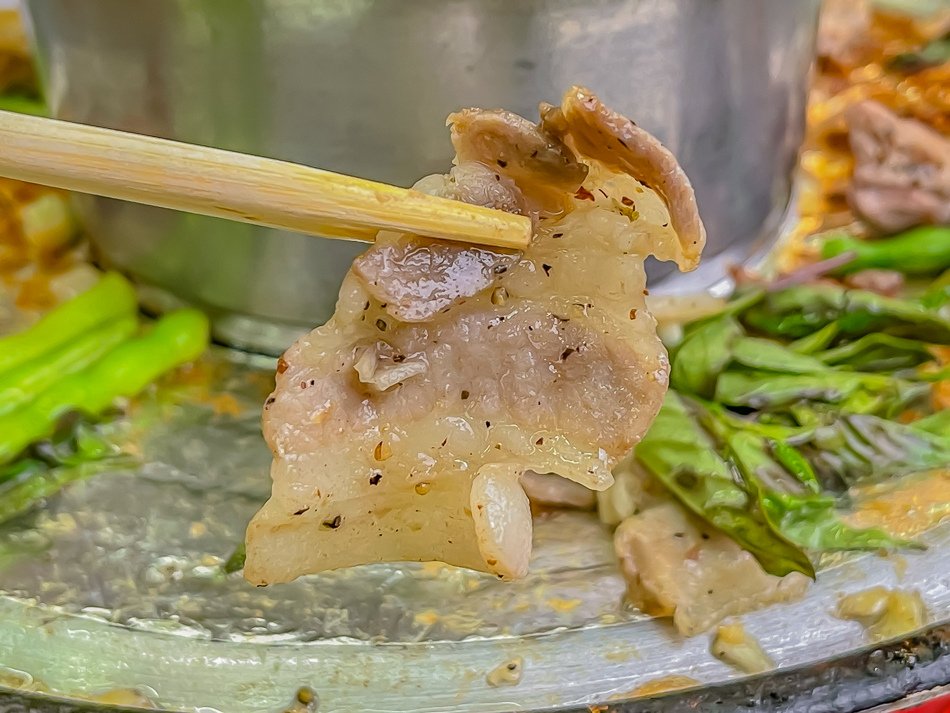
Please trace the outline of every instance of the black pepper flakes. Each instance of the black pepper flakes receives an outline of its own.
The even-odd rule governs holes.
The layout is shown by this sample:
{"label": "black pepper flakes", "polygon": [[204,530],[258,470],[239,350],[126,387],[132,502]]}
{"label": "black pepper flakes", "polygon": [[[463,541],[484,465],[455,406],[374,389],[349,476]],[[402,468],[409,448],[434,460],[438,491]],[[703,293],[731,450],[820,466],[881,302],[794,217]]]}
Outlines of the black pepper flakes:
{"label": "black pepper flakes", "polygon": [[502,168],[506,168],[508,164],[505,160],[501,159],[497,159],[496,162],[498,166]]}
{"label": "black pepper flakes", "polygon": [[562,353],[560,357],[560,361],[565,361],[568,357],[576,351],[574,348],[566,348]]}
{"label": "black pepper flakes", "polygon": [[539,437],[535,442],[536,445],[540,446],[544,444],[544,439],[543,437]]}
{"label": "black pepper flakes", "polygon": [[635,204],[634,200],[626,196],[621,197],[621,202],[624,206],[631,207],[635,206]]}
{"label": "black pepper flakes", "polygon": [[552,268],[552,266],[547,264],[542,264],[542,268],[545,273],[546,276],[549,276]]}
{"label": "black pepper flakes", "polygon": [[499,275],[501,275],[507,272],[508,268],[509,267],[502,265],[498,265],[500,266],[495,266],[493,270],[494,274]]}
{"label": "black pepper flakes", "polygon": [[307,512],[310,509],[309,506],[307,506],[298,510],[293,513],[294,516],[298,516],[303,514]]}
{"label": "black pepper flakes", "polygon": [[405,355],[401,354],[396,354],[392,356],[392,361],[395,363],[401,363],[405,361],[406,357]]}
{"label": "black pepper flakes", "polygon": [[470,392],[467,390],[462,390],[460,395],[462,400],[466,400],[470,397]]}
{"label": "black pepper flakes", "polygon": [[710,539],[710,535],[707,533],[702,531],[701,536],[703,540],[708,540]]}
{"label": "black pepper flakes", "polygon": [[265,407],[269,407],[271,405],[276,401],[276,397],[272,396],[269,396],[265,402]]}
{"label": "black pepper flakes", "polygon": [[594,195],[588,190],[582,186],[575,192],[575,197],[580,200],[586,200],[595,201]]}
{"label": "black pepper flakes", "polygon": [[382,478],[382,473],[377,471],[372,475],[370,477],[368,482],[372,485],[378,485]]}
{"label": "black pepper flakes", "polygon": [[558,233],[554,233],[552,236],[553,239],[559,239],[563,237],[563,233],[559,232]]}
{"label": "black pepper flakes", "polygon": [[685,533],[683,532],[677,532],[673,533],[674,537],[678,538],[682,538],[685,537]]}
{"label": "black pepper flakes", "polygon": [[491,422],[486,420],[485,422],[486,428],[490,428],[491,426]]}
{"label": "black pepper flakes", "polygon": [[337,515],[331,519],[325,520],[322,524],[325,528],[330,529],[335,529],[339,528],[342,522],[342,515]]}
{"label": "black pepper flakes", "polygon": [[375,324],[377,328],[381,331],[386,331],[386,330],[388,326],[386,322],[382,319],[381,318],[376,320]]}

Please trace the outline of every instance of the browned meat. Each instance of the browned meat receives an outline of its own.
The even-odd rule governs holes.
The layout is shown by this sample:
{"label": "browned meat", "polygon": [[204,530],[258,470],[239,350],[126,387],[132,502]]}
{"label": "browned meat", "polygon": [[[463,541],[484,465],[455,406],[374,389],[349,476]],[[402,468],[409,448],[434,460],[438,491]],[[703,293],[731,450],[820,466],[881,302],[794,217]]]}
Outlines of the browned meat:
{"label": "browned meat", "polygon": [[586,88],[574,87],[565,95],[560,108],[546,107],[542,109],[542,125],[551,134],[568,137],[571,145],[581,154],[598,162],[607,168],[629,174],[646,186],[656,191],[665,200],[677,239],[674,243],[658,246],[657,258],[675,260],[681,270],[692,270],[698,265],[706,237],[693,190],[688,178],[674,156],[657,139],[630,120],[611,110]]}
{"label": "browned meat", "polygon": [[[565,213],[539,216],[535,239],[520,257],[406,236],[384,236],[345,278],[334,318],[290,347],[279,364],[276,389],[264,408],[264,435],[274,454],[272,496],[248,527],[246,577],[256,584],[286,581],[302,574],[374,561],[437,560],[515,578],[525,573],[531,549],[531,513],[521,478],[525,472],[552,473],[596,491],[612,484],[611,469],[644,434],[664,399],[669,363],[646,305],[643,260],[660,246],[677,242],[663,200],[632,177],[589,161],[588,179],[579,191],[543,161],[535,173],[537,142],[478,141],[467,132],[466,145],[509,146],[504,170],[516,189],[533,201],[537,186],[557,185]],[[485,172],[425,179],[416,187],[468,195],[495,193],[467,187]],[[504,125],[525,128],[506,114]],[[470,113],[470,133],[480,122]],[[493,118],[486,131],[496,131],[498,122]]]}
{"label": "browned meat", "polygon": [[848,287],[865,290],[890,297],[895,297],[900,294],[904,285],[904,277],[900,272],[881,269],[865,269],[848,276],[843,280]]}
{"label": "browned meat", "polygon": [[849,108],[846,113],[851,146],[855,159],[854,174],[848,196],[854,212],[876,229],[884,233],[892,233],[921,224],[950,224],[950,140],[927,126],[913,119],[901,119],[881,104],[871,101],[864,101]]}
{"label": "browned meat", "polygon": [[851,67],[859,63],[868,50],[870,45],[869,32],[872,22],[871,6],[869,0],[825,0],[822,7],[816,46],[816,53],[820,58],[829,60],[842,67]]}
{"label": "browned meat", "polygon": [[498,110],[466,109],[450,115],[447,122],[451,129],[452,141],[459,163],[477,162],[516,181],[528,198],[530,212],[557,214],[570,207],[568,199],[581,186],[589,170],[560,139],[548,133],[538,125],[508,111]]}

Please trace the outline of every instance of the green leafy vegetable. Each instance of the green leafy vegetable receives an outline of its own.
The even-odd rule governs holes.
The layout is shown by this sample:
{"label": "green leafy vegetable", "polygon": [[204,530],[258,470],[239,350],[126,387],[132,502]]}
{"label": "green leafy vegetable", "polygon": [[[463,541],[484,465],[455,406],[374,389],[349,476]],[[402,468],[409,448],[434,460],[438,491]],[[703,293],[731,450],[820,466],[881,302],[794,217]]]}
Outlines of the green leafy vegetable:
{"label": "green leafy vegetable", "polygon": [[829,370],[828,366],[820,360],[808,355],[797,352],[773,340],[751,337],[746,337],[736,341],[733,347],[733,360],[737,363],[753,369],[791,374],[811,374],[825,372]]}
{"label": "green leafy vegetable", "polygon": [[945,35],[931,41],[920,50],[898,54],[887,61],[888,68],[911,73],[917,72],[927,68],[941,65],[950,62],[950,35]]}
{"label": "green leafy vegetable", "polygon": [[897,379],[887,375],[852,372],[826,371],[819,374],[780,374],[757,371],[740,371],[730,370],[721,374],[716,382],[715,401],[729,406],[768,410],[783,409],[802,401],[813,401],[844,404],[849,410],[861,412],[890,412],[904,407],[929,391],[927,386]]}
{"label": "green leafy vegetable", "polygon": [[780,464],[811,492],[816,493],[821,492],[821,484],[810,463],[797,449],[782,441],[772,441],[770,444],[774,455]]}
{"label": "green leafy vegetable", "polygon": [[791,350],[804,354],[813,354],[828,349],[838,336],[840,331],[837,323],[831,322],[820,329],[791,343],[788,345]]}
{"label": "green leafy vegetable", "polygon": [[950,269],[948,269],[936,279],[932,281],[920,299],[921,304],[926,308],[933,310],[937,310],[950,303]]}
{"label": "green leafy vegetable", "polygon": [[933,275],[950,268],[950,226],[920,226],[887,238],[870,240],[844,235],[832,237],[823,242],[821,250],[822,259],[827,259],[848,252],[855,254],[854,259],[836,270],[837,274],[848,274],[867,269],[888,269],[911,275]]}
{"label": "green leafy vegetable", "polygon": [[752,329],[771,336],[795,339],[806,337],[836,321],[841,336],[856,338],[872,332],[881,332],[933,344],[950,344],[950,320],[914,301],[886,297],[862,290],[851,290],[836,285],[823,283],[796,286],[768,294],[741,314],[742,321]]}
{"label": "green leafy vegetable", "polygon": [[781,577],[795,570],[814,578],[814,568],[805,553],[771,528],[753,500],[735,481],[728,463],[717,454],[709,438],[692,417],[683,399],[671,390],[653,426],[634,451],[637,459],[689,509],[703,519],[727,534],[756,557],[765,571]]}
{"label": "green leafy vegetable", "polygon": [[120,469],[129,466],[129,460],[117,458],[110,462],[104,463],[85,462],[75,466],[28,470],[0,485],[0,525],[28,512],[43,500],[59,492],[69,484],[95,476],[107,471]]}
{"label": "green leafy vegetable", "polygon": [[707,322],[688,333],[675,352],[671,372],[671,385],[678,390],[703,396],[710,396],[714,393],[717,376],[728,364],[732,358],[732,348],[743,335],[743,330],[736,320],[727,315]]}
{"label": "green leafy vegetable", "polygon": [[926,417],[917,420],[908,425],[912,428],[931,433],[942,437],[950,438],[950,409],[944,409]]}
{"label": "green leafy vegetable", "polygon": [[835,507],[835,498],[811,494],[806,496],[768,491],[762,495],[761,501],[768,518],[789,540],[806,549],[817,551],[856,550],[873,550],[903,548],[923,549],[918,543],[893,537],[881,530],[874,528],[862,529],[851,527],[841,519]]}
{"label": "green leafy vegetable", "polygon": [[823,351],[814,355],[825,364],[862,371],[891,371],[915,367],[934,358],[927,345],[919,341],[878,333],[871,333],[849,343]]}
{"label": "green leafy vegetable", "polygon": [[224,573],[229,574],[240,571],[244,566],[246,558],[246,547],[243,541],[235,549],[224,563],[222,569]]}
{"label": "green leafy vegetable", "polygon": [[840,491],[862,481],[877,480],[950,466],[950,436],[934,433],[918,426],[902,424],[871,415],[846,413],[840,415],[835,421],[795,437],[792,442],[808,458],[827,490]]}

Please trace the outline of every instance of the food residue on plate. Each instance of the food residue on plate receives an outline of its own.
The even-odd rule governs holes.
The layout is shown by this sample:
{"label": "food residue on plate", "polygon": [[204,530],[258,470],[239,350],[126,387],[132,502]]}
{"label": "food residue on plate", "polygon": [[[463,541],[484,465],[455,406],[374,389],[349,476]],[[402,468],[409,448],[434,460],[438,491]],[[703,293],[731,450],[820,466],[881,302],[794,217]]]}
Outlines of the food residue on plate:
{"label": "food residue on plate", "polygon": [[626,692],[614,694],[609,698],[613,700],[625,700],[631,698],[655,696],[661,694],[702,685],[700,681],[684,675],[669,675],[650,680]]}
{"label": "food residue on plate", "polygon": [[511,659],[501,664],[487,674],[486,679],[487,683],[493,687],[516,685],[521,681],[524,668],[524,662],[523,658],[519,656]]}
{"label": "food residue on plate", "polygon": [[711,653],[717,658],[744,673],[749,674],[761,673],[775,667],[774,663],[755,638],[746,631],[741,622],[719,625],[711,643]]}
{"label": "food residue on plate", "polygon": [[922,627],[927,622],[927,612],[925,604],[919,592],[912,590],[889,589],[884,587],[874,587],[869,589],[846,595],[841,598],[836,609],[836,617],[859,622],[865,627],[872,641],[880,641],[907,634]]}

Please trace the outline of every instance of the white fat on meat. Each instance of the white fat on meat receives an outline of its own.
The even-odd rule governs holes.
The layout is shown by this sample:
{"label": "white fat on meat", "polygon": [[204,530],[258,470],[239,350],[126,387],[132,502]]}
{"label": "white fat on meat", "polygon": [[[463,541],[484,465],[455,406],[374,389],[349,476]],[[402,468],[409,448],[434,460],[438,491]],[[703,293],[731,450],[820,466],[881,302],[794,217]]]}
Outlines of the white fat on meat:
{"label": "white fat on meat", "polygon": [[667,502],[625,519],[615,531],[614,544],[621,568],[628,585],[627,598],[645,613],[671,618],[679,633],[691,636],[705,631],[729,616],[734,616],[772,604],[794,600],[803,597],[810,580],[806,576],[796,572],[780,577],[766,573],[756,559],[727,536],[690,515],[677,503]]}
{"label": "white fat on meat", "polygon": [[[665,246],[682,243],[662,197],[639,182],[639,175],[594,161],[566,130],[555,139],[543,129],[506,113],[469,111],[453,122],[454,144],[464,158],[449,176],[424,178],[417,187],[437,194],[527,212],[536,222],[535,238],[525,252],[513,254],[399,234],[382,235],[345,277],[335,314],[325,325],[300,338],[279,360],[276,387],[264,406],[263,429],[273,455],[271,497],[248,525],[245,576],[255,584],[281,583],[309,573],[379,561],[438,561],[513,578],[526,574],[531,551],[532,516],[521,478],[525,472],[552,473],[595,491],[612,484],[611,469],[645,433],[661,404],[668,383],[668,359],[645,303],[644,259]],[[467,132],[494,131],[489,142]]]}

